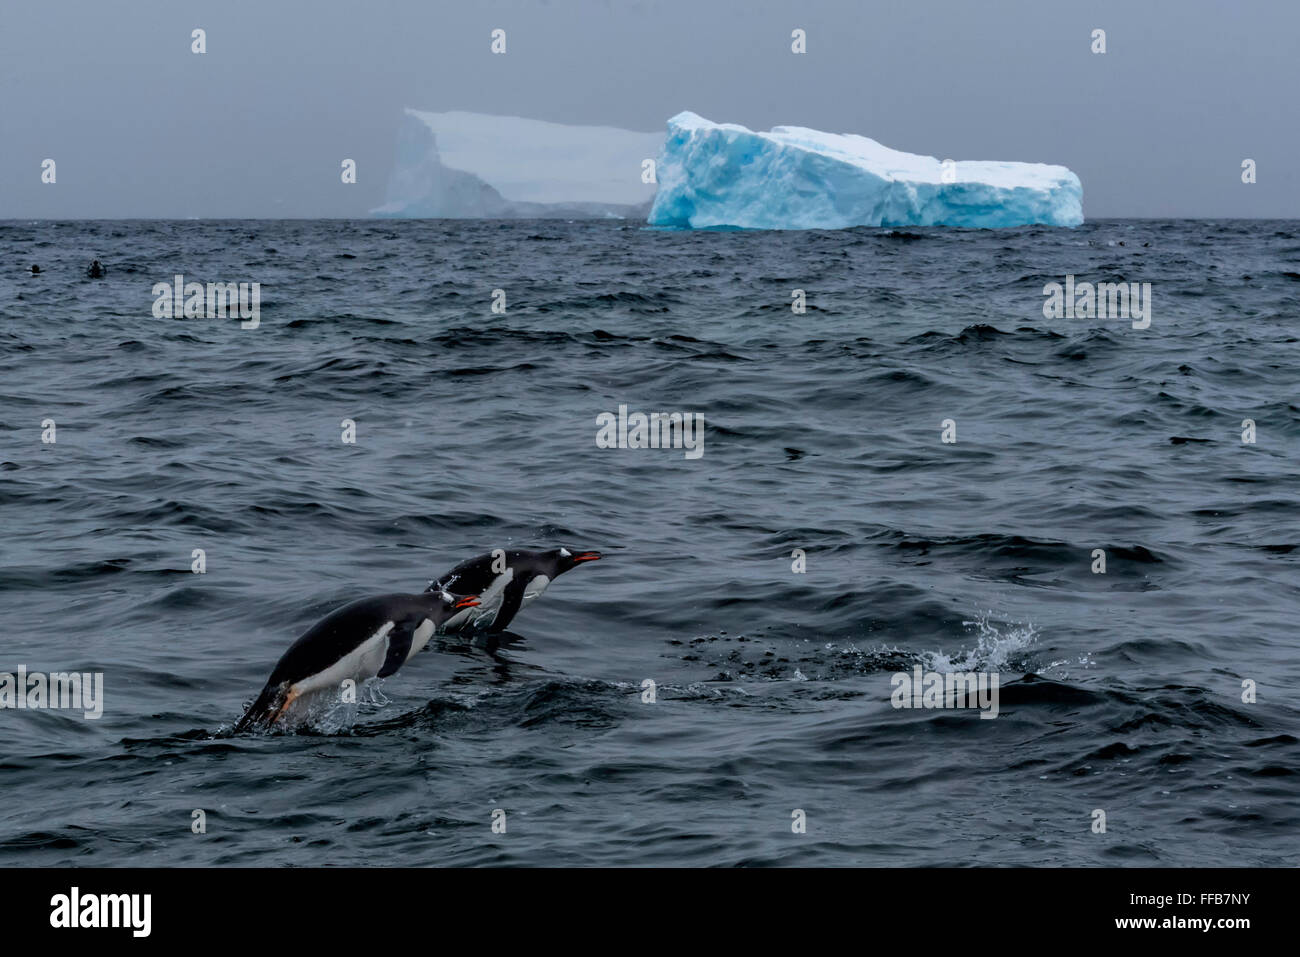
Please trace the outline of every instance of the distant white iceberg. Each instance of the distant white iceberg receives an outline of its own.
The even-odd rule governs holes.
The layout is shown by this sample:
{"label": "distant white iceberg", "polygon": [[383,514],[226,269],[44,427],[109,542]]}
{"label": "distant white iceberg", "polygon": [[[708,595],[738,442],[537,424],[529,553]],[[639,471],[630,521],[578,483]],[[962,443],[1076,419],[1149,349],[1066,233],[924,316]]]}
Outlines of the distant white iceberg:
{"label": "distant white iceberg", "polygon": [[1082,223],[1082,186],[1076,174],[1062,166],[1014,162],[966,161],[945,165],[936,158],[900,152],[860,135],[826,133],[806,128],[782,126],[765,133],[732,124],[716,124],[688,111],[668,120],[668,133],[657,166],[658,191],[648,218],[650,225],[700,228],[727,227],[766,229],[842,228],[856,226],[948,226],[986,228],[1044,224],[1074,227]]}
{"label": "distant white iceberg", "polygon": [[461,112],[430,113],[407,109],[399,132],[395,163],[384,205],[371,212],[378,216],[449,218],[584,217],[623,217],[644,219],[654,194],[654,184],[642,183],[642,161],[656,158],[663,143],[663,134],[634,132],[610,127],[576,126],[521,118]]}

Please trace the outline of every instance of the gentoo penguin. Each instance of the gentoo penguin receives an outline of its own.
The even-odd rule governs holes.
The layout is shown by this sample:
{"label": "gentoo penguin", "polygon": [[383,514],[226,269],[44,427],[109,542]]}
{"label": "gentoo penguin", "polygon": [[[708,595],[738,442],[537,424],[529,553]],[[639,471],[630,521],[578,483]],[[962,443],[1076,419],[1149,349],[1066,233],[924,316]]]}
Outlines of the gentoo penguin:
{"label": "gentoo penguin", "polygon": [[599,560],[602,556],[596,551],[572,552],[563,547],[546,550],[513,550],[497,549],[463,562],[431,584],[428,591],[446,591],[475,594],[479,599],[478,607],[458,612],[443,625],[443,632],[453,633],[470,628],[498,631],[504,630],[522,607],[540,596],[556,577],[584,562]]}
{"label": "gentoo penguin", "polygon": [[416,594],[388,594],[356,600],[330,613],[295,641],[278,661],[265,687],[234,728],[235,732],[274,725],[297,699],[323,689],[339,686],[346,678],[359,682],[392,674],[423,648],[438,627],[452,616],[479,604],[476,596],[453,595],[443,589]]}

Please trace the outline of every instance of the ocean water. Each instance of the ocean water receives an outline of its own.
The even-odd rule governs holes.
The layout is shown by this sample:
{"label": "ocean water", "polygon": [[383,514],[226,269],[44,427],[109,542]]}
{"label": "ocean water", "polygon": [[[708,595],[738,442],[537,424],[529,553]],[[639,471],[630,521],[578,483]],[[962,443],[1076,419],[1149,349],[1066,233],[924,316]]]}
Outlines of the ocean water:
{"label": "ocean water", "polygon": [[[1300,554],[1300,222],[1096,221],[1077,229],[666,232],[621,222],[127,221],[0,223],[0,670],[103,672],[103,717],[64,710],[0,710],[0,863],[104,865],[994,865],[1295,865],[1300,849]],[[229,729],[291,641],[335,605],[366,594],[418,589],[462,559],[491,547],[599,548],[607,558],[564,575],[496,641],[441,639],[353,706],[333,708],[313,733],[232,736]],[[261,283],[260,321],[154,318],[152,286],[180,273],[188,280]],[[998,672],[1000,710],[893,708],[892,677],[921,669]],[[618,410],[703,413],[705,450],[598,448],[597,416]],[[1119,318],[1044,318],[1045,283],[1150,282],[1150,328]],[[103,280],[84,275],[92,257],[108,266]]]}

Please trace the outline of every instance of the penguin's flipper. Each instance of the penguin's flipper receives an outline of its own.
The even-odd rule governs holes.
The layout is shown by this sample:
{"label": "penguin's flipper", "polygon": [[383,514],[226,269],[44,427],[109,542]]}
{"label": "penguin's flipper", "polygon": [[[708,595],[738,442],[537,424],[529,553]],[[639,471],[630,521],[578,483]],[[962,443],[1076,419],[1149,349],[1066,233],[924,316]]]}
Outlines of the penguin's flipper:
{"label": "penguin's flipper", "polygon": [[260,726],[269,727],[280,717],[296,695],[289,696],[289,684],[285,682],[277,685],[268,684],[253,703],[235,725],[234,732],[239,733]]}
{"label": "penguin's flipper", "polygon": [[410,622],[397,622],[387,637],[387,649],[385,655],[385,659],[377,673],[377,677],[383,678],[396,673],[409,656],[413,637],[413,628]]}

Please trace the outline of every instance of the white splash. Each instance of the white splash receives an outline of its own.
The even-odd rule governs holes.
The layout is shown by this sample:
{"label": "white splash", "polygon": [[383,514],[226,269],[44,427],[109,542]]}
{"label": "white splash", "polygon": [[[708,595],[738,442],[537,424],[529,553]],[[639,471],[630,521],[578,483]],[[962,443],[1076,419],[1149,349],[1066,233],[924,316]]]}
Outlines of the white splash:
{"label": "white splash", "polygon": [[972,620],[962,622],[963,626],[975,629],[976,645],[951,654],[941,651],[924,653],[919,657],[928,670],[942,673],[980,671],[991,672],[1007,671],[1011,672],[1031,670],[1027,663],[1028,654],[1037,643],[1039,633],[1037,627],[1031,623],[1009,622],[993,623],[990,611]]}

